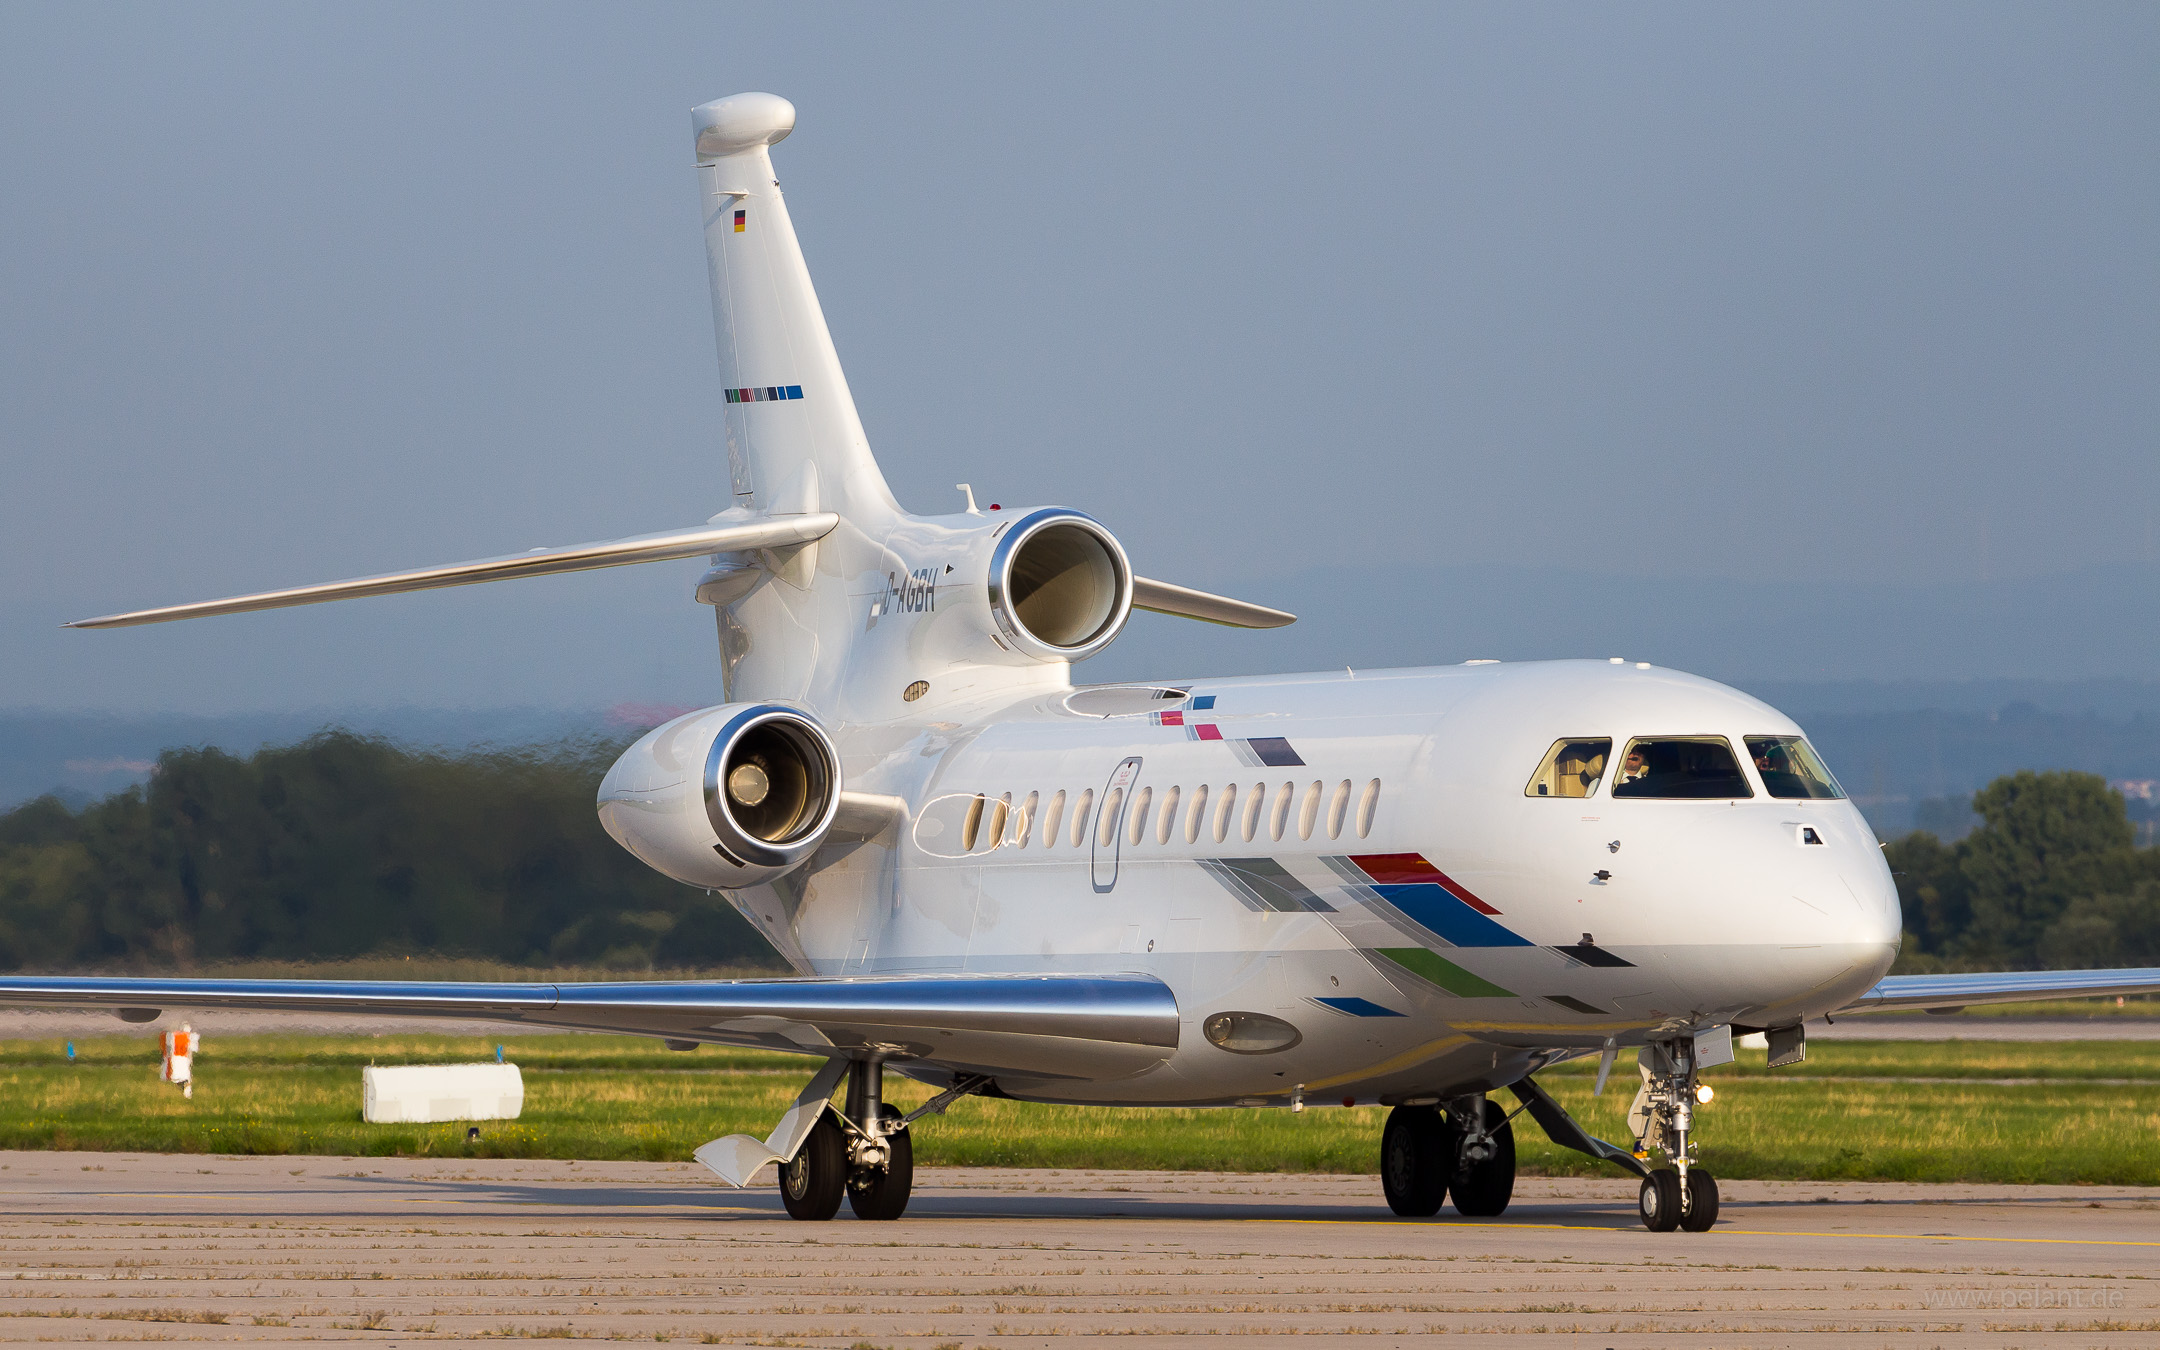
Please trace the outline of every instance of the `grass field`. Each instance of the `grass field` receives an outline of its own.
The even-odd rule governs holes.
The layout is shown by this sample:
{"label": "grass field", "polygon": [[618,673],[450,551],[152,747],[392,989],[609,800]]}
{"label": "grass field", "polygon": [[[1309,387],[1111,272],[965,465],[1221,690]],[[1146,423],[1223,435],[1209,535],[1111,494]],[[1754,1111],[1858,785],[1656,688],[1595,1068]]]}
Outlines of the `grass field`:
{"label": "grass field", "polygon": [[[669,1052],[644,1039],[560,1035],[519,1038],[232,1036],[205,1046],[192,1102],[156,1079],[156,1042],[137,1036],[77,1040],[71,1064],[60,1041],[0,1041],[0,1147],[44,1149],[683,1160],[702,1142],[727,1132],[765,1133],[809,1074],[810,1060],[742,1051]],[[1962,1042],[1816,1042],[1805,1065],[1769,1072],[1758,1050],[1709,1073],[1718,1095],[1699,1115],[1704,1163],[1725,1177],[2160,1184],[2160,1042],[1995,1043]],[[1373,1172],[1384,1109],[1112,1110],[970,1099],[916,1126],[917,1159],[925,1164]],[[492,1060],[498,1042],[526,1076],[524,1118],[485,1125],[475,1144],[460,1125],[367,1125],[358,1116],[361,1065]],[[1595,1135],[1625,1143],[1624,1113],[1637,1081],[1625,1056],[1604,1096],[1591,1097],[1591,1064],[1559,1065],[1541,1078]],[[1533,1174],[1617,1174],[1617,1170],[1552,1146],[1525,1117],[1516,1135],[1523,1169]],[[890,1098],[907,1107],[929,1091],[894,1079]]]}

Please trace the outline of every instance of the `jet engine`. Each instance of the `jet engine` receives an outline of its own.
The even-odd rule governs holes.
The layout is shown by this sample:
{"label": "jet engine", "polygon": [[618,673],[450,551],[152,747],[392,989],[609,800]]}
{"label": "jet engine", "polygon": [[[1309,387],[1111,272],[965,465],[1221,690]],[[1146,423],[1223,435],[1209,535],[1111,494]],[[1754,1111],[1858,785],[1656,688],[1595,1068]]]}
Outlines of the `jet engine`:
{"label": "jet engine", "polygon": [[598,793],[598,812],[608,834],[647,865],[685,883],[713,889],[738,889],[771,881],[802,864],[826,837],[840,804],[840,758],[825,730],[804,712],[778,704],[730,704],[688,714],[651,731],[625,752],[609,770]]}
{"label": "jet engine", "polygon": [[1123,548],[1104,526],[1080,512],[1060,508],[1035,510],[999,533],[991,554],[987,581],[989,605],[1001,640],[1008,648],[1037,660],[1078,661],[1100,652],[1119,634],[1133,606],[1134,580]]}

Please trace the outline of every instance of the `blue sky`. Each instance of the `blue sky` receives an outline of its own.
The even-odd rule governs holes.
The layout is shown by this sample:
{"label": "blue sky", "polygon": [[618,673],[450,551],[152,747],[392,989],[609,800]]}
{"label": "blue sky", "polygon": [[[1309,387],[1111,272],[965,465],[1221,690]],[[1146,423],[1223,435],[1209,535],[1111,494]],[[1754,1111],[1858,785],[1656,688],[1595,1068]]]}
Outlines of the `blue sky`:
{"label": "blue sky", "polygon": [[2160,10],[2147,5],[1483,6],[998,6],[15,6],[0,21],[0,706],[213,711],[361,704],[577,704],[718,699],[709,611],[690,602],[691,563],[118,632],[57,632],[73,616],[694,523],[723,503],[726,475],[686,109],[723,93],[766,88],[798,104],[798,131],[775,156],[871,439],[904,505],[946,511],[967,479],[989,500],[1074,504],[1107,521],[1148,575],[1288,603],[1309,621],[1269,636],[1142,619],[1082,678],[1618,653],[1737,679],[2160,676]]}

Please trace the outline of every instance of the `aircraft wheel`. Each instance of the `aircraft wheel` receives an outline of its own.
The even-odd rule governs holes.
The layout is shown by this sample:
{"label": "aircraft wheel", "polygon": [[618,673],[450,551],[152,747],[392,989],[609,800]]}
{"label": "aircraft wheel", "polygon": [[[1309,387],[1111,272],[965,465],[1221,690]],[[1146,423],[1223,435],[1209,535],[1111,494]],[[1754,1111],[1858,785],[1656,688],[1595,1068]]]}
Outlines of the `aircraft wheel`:
{"label": "aircraft wheel", "polygon": [[793,1159],[779,1169],[779,1185],[787,1212],[796,1220],[825,1221],[833,1218],[839,1207],[847,1178],[847,1153],[843,1131],[827,1114],[820,1118]]}
{"label": "aircraft wheel", "polygon": [[1660,1168],[1642,1181],[1639,1193],[1639,1210],[1646,1228],[1653,1232],[1670,1232],[1678,1228],[1682,1218],[1683,1202],[1678,1175],[1674,1170]]}
{"label": "aircraft wheel", "polygon": [[[913,1165],[910,1132],[904,1129],[884,1137],[890,1154],[884,1169],[862,1169],[850,1178],[846,1189],[849,1204],[857,1219],[877,1221],[898,1219],[905,1210],[911,1194]],[[899,1119],[900,1111],[888,1104],[882,1104],[881,1115],[886,1120]]]}
{"label": "aircraft wheel", "polygon": [[1719,1192],[1714,1178],[1708,1171],[1698,1168],[1690,1168],[1682,1204],[1681,1229],[1692,1232],[1706,1232],[1717,1222],[1719,1209]]}
{"label": "aircraft wheel", "polygon": [[1391,1113],[1383,1130],[1381,1170],[1384,1191],[1392,1212],[1404,1217],[1427,1217],[1437,1213],[1446,1198],[1448,1166],[1447,1137],[1439,1112],[1428,1106],[1397,1106]]}
{"label": "aircraft wheel", "polygon": [[1455,1174],[1449,1186],[1457,1212],[1466,1217],[1488,1218],[1502,1215],[1511,1201],[1516,1169],[1516,1158],[1511,1126],[1498,1103],[1481,1099],[1486,1125],[1496,1149],[1492,1156],[1480,1162],[1467,1164],[1460,1161],[1459,1148],[1461,1133],[1451,1127],[1448,1132],[1449,1156],[1455,1163]]}

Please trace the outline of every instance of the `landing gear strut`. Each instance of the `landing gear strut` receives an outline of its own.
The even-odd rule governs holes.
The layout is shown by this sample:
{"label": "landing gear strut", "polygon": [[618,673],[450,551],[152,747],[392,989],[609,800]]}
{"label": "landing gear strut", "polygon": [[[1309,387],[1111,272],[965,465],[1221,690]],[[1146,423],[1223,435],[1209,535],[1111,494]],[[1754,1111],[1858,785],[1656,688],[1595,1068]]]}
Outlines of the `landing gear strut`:
{"label": "landing gear strut", "polygon": [[1383,1131],[1381,1171],[1384,1191],[1394,1214],[1422,1218],[1435,1214],[1451,1193],[1458,1213],[1468,1217],[1495,1217],[1504,1212],[1511,1198],[1515,1172],[1515,1150],[1509,1117],[1498,1105],[1474,1093],[1450,1100],[1444,1113],[1432,1104],[1395,1107]]}
{"label": "landing gear strut", "polygon": [[1638,1206],[1645,1226],[1653,1232],[1706,1231],[1718,1220],[1719,1199],[1715,1177],[1694,1163],[1695,1145],[1691,1137],[1694,1106],[1710,1100],[1710,1090],[1699,1082],[1693,1038],[1651,1042],[1641,1050],[1638,1061],[1643,1083],[1629,1112],[1629,1124],[1636,1137],[1635,1157],[1647,1159],[1652,1151],[1662,1152],[1673,1164],[1650,1172],[1641,1183]]}
{"label": "landing gear strut", "polygon": [[827,1221],[837,1213],[843,1195],[858,1218],[868,1220],[896,1220],[906,1209],[912,1186],[912,1146],[906,1118],[882,1099],[882,1061],[872,1058],[850,1064],[844,1110],[835,1111],[828,1105],[794,1156],[779,1169],[779,1183],[785,1207],[793,1219]]}

